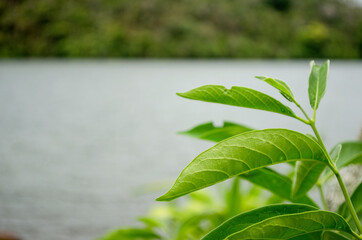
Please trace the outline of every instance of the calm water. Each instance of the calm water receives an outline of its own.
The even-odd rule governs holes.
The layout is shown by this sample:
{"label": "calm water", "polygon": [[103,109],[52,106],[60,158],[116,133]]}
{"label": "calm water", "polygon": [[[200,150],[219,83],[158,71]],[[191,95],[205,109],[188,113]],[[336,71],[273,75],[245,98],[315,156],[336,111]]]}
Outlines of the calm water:
{"label": "calm water", "polygon": [[[175,92],[188,90],[204,84],[241,85],[256,88],[279,98],[278,93],[264,83],[253,79],[253,75],[265,75],[279,78],[287,81],[302,104],[308,108],[307,89],[308,61],[283,62],[261,61],[219,61],[213,62],[171,61],[4,61],[0,62],[0,113],[0,228],[15,231],[25,239],[49,240],[94,239],[110,229],[122,225],[133,225],[136,217],[146,213],[156,197],[163,192],[140,193],[146,184],[174,179],[186,164],[201,151],[211,146],[211,143],[191,139],[174,133],[180,130],[185,130],[196,124],[211,120],[219,124],[223,119],[242,123],[257,128],[287,128],[308,132],[310,130],[293,119],[284,116],[252,110],[185,100],[176,96]],[[332,62],[327,92],[321,104],[318,117],[320,130],[329,148],[339,141],[357,138],[362,124],[362,79],[362,62]]]}

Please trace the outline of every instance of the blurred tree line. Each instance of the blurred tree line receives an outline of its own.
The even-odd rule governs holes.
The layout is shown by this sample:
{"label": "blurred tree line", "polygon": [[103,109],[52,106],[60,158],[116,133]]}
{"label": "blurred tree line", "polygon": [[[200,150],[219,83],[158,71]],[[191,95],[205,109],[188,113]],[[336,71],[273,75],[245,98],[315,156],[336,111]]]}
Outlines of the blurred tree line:
{"label": "blurred tree line", "polygon": [[166,58],[170,57],[185,58],[362,58],[362,7],[351,0],[210,0],[78,0],[74,1],[64,0],[0,0],[0,57],[153,57]]}

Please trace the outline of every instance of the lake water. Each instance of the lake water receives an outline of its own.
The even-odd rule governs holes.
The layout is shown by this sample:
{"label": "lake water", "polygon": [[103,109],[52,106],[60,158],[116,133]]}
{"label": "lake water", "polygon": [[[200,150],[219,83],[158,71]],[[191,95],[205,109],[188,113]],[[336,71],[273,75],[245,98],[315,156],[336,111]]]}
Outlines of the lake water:
{"label": "lake water", "polygon": [[[183,168],[201,151],[213,144],[177,135],[177,131],[187,129],[197,124],[212,120],[218,124],[225,120],[243,123],[255,128],[287,128],[310,133],[308,128],[295,120],[285,116],[253,110],[193,101],[182,99],[174,94],[205,84],[238,85],[256,88],[280,99],[278,92],[263,82],[252,78],[256,75],[272,76],[287,81],[302,104],[309,109],[307,90],[309,67],[308,61],[99,61],[64,61],[56,60],[6,61],[2,60],[0,66],[0,229],[14,231],[25,239],[51,240],[88,240],[98,237],[110,229],[123,225],[134,225],[136,217],[145,214],[156,198],[166,190],[142,194],[145,185],[175,179]],[[361,106],[362,102],[362,62],[353,61],[349,62],[332,61],[327,91],[321,103],[318,117],[318,127],[329,148],[339,141],[356,139],[360,133],[362,116]]]}

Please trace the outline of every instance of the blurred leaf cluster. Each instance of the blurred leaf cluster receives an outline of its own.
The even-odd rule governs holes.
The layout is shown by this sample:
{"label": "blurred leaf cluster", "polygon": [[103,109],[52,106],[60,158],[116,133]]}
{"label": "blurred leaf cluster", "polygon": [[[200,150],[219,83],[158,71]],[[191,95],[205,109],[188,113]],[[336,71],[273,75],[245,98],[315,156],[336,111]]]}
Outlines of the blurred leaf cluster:
{"label": "blurred leaf cluster", "polygon": [[121,0],[79,0],[75,1],[61,0],[1,0],[0,5],[0,57],[106,57],[209,58],[308,58],[312,57],[347,58],[362,58],[362,8],[353,1],[333,0],[307,0],[303,1],[281,0],[230,0],[226,1],[210,0],[193,1],[189,0],[135,0],[131,1]]}
{"label": "blurred leaf cluster", "polygon": [[259,207],[266,204],[283,202],[283,199],[271,194],[265,190],[258,186],[254,186],[238,177],[232,180],[234,181],[224,183],[212,189],[206,189],[190,194],[180,201],[175,201],[156,205],[152,207],[147,215],[138,219],[142,226],[136,227],[127,227],[112,231],[97,240],[128,240],[132,239],[136,240],[151,239],[174,240],[196,240],[201,239],[204,235],[227,219],[245,211]]}

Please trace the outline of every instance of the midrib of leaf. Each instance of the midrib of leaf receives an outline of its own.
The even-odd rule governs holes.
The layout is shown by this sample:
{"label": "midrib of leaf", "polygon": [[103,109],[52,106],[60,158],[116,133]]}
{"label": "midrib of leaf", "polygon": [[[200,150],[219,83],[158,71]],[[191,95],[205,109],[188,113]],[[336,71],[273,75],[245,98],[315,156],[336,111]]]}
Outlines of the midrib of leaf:
{"label": "midrib of leaf", "polygon": [[320,66],[318,69],[317,79],[316,90],[315,99],[314,108],[313,106],[314,112],[315,112],[317,108],[319,96],[319,90],[320,80],[320,76],[319,72],[320,70]]}

